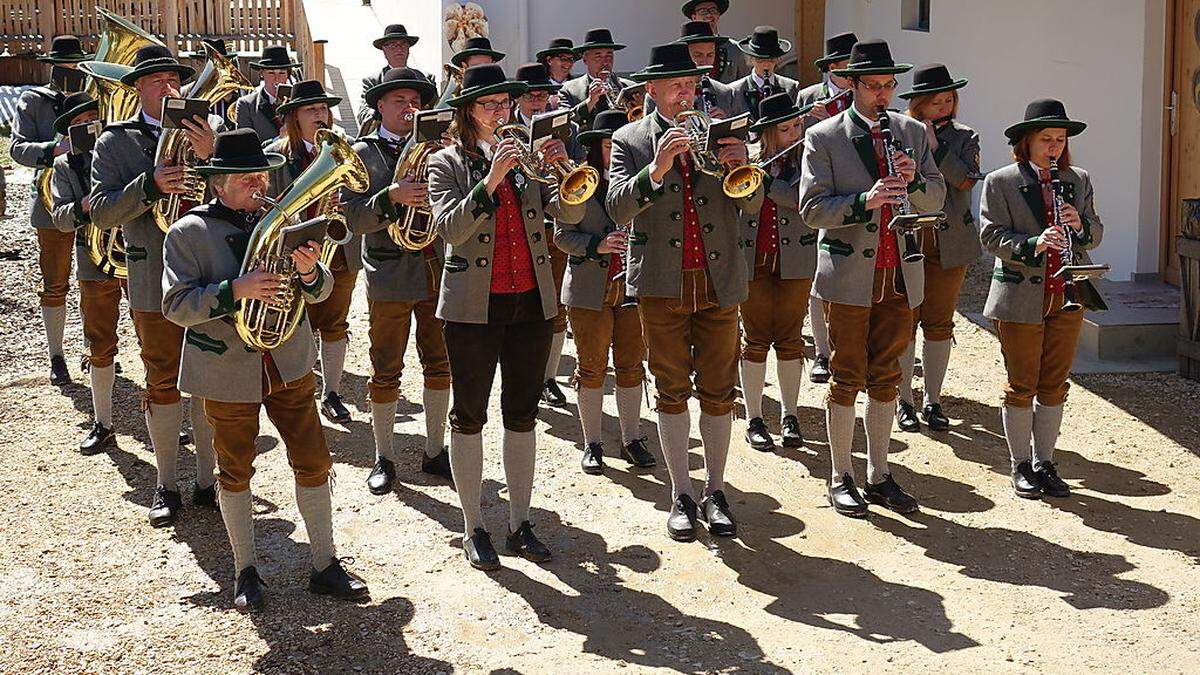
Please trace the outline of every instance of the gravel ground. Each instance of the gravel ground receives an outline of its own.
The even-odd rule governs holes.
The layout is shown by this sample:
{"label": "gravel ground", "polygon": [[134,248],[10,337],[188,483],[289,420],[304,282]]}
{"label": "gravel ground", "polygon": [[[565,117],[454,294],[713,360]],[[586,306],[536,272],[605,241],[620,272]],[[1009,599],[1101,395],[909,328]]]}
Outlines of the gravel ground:
{"label": "gravel ground", "polygon": [[[1194,609],[1200,605],[1199,385],[1166,374],[1076,378],[1060,444],[1061,471],[1076,490],[1070,499],[1027,502],[1011,497],[997,406],[1003,373],[992,336],[961,319],[945,399],[954,428],[940,437],[896,433],[894,474],[922,500],[922,510],[906,518],[874,509],[868,521],[841,519],[825,504],[823,481],[829,470],[817,386],[801,392],[805,448],[761,455],[736,438],[728,472],[728,495],[742,526],[738,539],[679,544],[666,539],[666,469],[635,473],[614,458],[607,477],[586,477],[577,470],[579,431],[573,410],[544,410],[533,520],[557,558],[544,567],[505,557],[503,571],[490,575],[469,570],[456,544],[461,518],[452,489],[419,473],[422,423],[414,353],[404,385],[397,445],[402,455],[395,494],[371,497],[363,484],[373,460],[365,387],[367,374],[365,306],[355,307],[345,395],[355,408],[352,423],[325,428],[336,463],[335,518],[340,551],[371,584],[373,601],[358,607],[309,596],[304,589],[308,553],[285,458],[272,428],[264,423],[255,487],[260,567],[268,582],[268,609],[256,617],[230,610],[232,564],[219,515],[187,509],[174,530],[152,530],[145,521],[155,470],[136,399],[142,375],[129,323],[123,319],[116,415],[120,449],[85,459],[75,449],[87,426],[90,398],[85,386],[48,386],[36,297],[36,247],[27,220],[29,171],[9,172],[10,218],[1,224],[0,426],[0,671],[332,671],[537,673],[640,671],[712,672],[981,671],[992,672],[1195,671],[1199,646]],[[504,531],[506,508],[496,423],[487,430],[485,514],[495,532]],[[80,381],[81,336],[73,291],[67,337],[72,373]],[[980,307],[987,276],[982,266],[973,271],[962,307]],[[776,430],[779,416],[773,369],[768,376],[768,425]],[[615,418],[606,421],[609,446],[617,444]],[[194,464],[188,456],[181,464],[186,486]],[[701,464],[697,438],[693,439],[693,468]]]}

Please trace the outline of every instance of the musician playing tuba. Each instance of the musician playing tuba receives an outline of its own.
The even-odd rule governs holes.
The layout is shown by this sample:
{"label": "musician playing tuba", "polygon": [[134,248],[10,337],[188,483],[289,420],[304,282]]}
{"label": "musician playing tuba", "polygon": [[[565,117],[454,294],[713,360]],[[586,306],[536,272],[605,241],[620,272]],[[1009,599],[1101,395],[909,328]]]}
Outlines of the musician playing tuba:
{"label": "musician playing tuba", "polygon": [[309,305],[326,299],[333,290],[333,274],[319,261],[320,243],[311,239],[296,242],[293,250],[280,252],[295,268],[287,277],[259,268],[243,272],[242,243],[253,240],[269,172],[287,161],[281,155],[263,152],[258,135],[250,128],[219,134],[211,161],[198,167],[216,198],[190,211],[170,228],[164,244],[163,311],[172,323],[185,329],[179,388],[205,401],[203,409],[212,423],[220,470],[220,507],[233,552],[235,580],[234,606],[251,612],[262,606],[262,581],[256,567],[250,481],[257,449],[260,411],[263,407],[282,437],[295,480],[295,494],[310,544],[311,566],[308,591],[353,601],[367,596],[366,584],[344,568],[334,549],[329,475],[332,463],[314,400],[316,351],[309,331],[295,331],[267,353],[246,346],[232,317],[240,313],[248,300],[275,305],[280,297],[296,292]]}

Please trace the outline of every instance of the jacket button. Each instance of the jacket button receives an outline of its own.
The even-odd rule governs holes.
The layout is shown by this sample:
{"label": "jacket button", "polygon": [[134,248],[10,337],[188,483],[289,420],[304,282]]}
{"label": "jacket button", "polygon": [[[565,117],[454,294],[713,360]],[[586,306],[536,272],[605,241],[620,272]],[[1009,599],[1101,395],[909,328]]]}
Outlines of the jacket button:
{"label": "jacket button", "polygon": [[785,237],[780,239],[780,243],[785,246],[790,244],[790,238]]}
{"label": "jacket button", "polygon": [[1041,276],[1030,276],[1029,281],[1033,284],[1038,284],[1042,283],[1043,280]]}
{"label": "jacket button", "polygon": [[789,223],[789,219],[785,217],[779,219],[780,226],[781,225],[786,225]]}
{"label": "jacket button", "polygon": [[670,245],[675,248],[680,248],[682,243],[680,239],[676,239],[674,238],[670,240]]}
{"label": "jacket button", "polygon": [[669,185],[669,189],[673,192],[679,192],[681,188],[680,184],[672,183]]}
{"label": "jacket button", "polygon": [[531,234],[532,241],[537,242],[541,241],[542,235],[541,231],[536,231]]}
{"label": "jacket button", "polygon": [[476,263],[477,266],[482,268],[488,266],[489,262],[487,258],[480,257],[482,258],[477,258]]}
{"label": "jacket button", "polygon": [[481,233],[478,237],[478,241],[485,244],[491,242],[491,235],[487,233]]}
{"label": "jacket button", "polygon": [[863,249],[863,256],[868,259],[874,257],[875,253],[874,249]]}
{"label": "jacket button", "polygon": [[705,196],[699,196],[696,200],[696,204],[699,206],[703,206],[707,204],[708,200]]}
{"label": "jacket button", "polygon": [[676,211],[677,212],[672,212],[671,215],[672,220],[676,221],[680,221],[682,219],[682,215],[681,213]]}
{"label": "jacket button", "polygon": [[719,252],[715,251],[713,251],[708,253],[708,258],[711,260],[717,260],[720,256]]}
{"label": "jacket button", "polygon": [[714,228],[714,226],[710,223],[706,223],[702,228],[702,229],[704,233],[709,233],[713,232]]}
{"label": "jacket button", "polygon": [[537,264],[541,265],[545,263],[545,256],[543,255],[539,255],[536,260]]}
{"label": "jacket button", "polygon": [[530,219],[534,219],[537,214],[536,210],[532,209],[528,209],[526,213],[526,217]]}
{"label": "jacket button", "polygon": [[752,219],[748,221],[748,226],[752,228],[756,228],[757,226],[757,221],[753,219]]}
{"label": "jacket button", "polygon": [[609,266],[609,262],[606,260],[600,260],[598,263],[601,268],[606,268]]}
{"label": "jacket button", "polygon": [[874,223],[867,223],[865,229],[869,232],[876,232],[878,229],[878,225]]}

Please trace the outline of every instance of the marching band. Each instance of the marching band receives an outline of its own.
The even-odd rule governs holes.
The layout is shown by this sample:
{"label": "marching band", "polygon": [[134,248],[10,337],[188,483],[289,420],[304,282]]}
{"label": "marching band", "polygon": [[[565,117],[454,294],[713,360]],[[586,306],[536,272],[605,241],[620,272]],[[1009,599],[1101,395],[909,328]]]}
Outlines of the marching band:
{"label": "marching band", "polygon": [[[31,218],[38,234],[42,312],[52,384],[70,382],[62,339],[71,259],[75,250],[93,421],[79,451],[90,456],[116,447],[112,398],[121,295],[127,296],[146,376],[142,408],[158,471],[150,525],[172,526],[183,510],[175,467],[188,436],[198,464],[193,505],[221,510],[234,560],[234,606],[251,612],[263,607],[265,585],[257,570],[251,487],[262,408],[282,436],[311,550],[310,591],[355,602],[369,593],[333,545],[330,456],[319,417],[341,424],[352,418],[341,385],[358,272],[365,276],[371,373],[367,390],[376,459],[365,486],[371,495],[389,494],[398,475],[393,433],[410,330],[421,363],[425,436],[422,471],[453,483],[463,510],[463,553],[471,567],[493,571],[502,565],[481,509],[484,428],[497,369],[503,434],[499,450],[510,506],[502,549],[540,564],[552,558],[532,519],[539,404],[568,405],[556,378],[568,336],[578,355],[571,378],[581,430],[581,470],[592,476],[608,472],[602,409],[611,352],[620,437],[618,455],[633,471],[653,471],[662,456],[670,486],[669,538],[691,542],[702,524],[713,537],[738,535],[724,478],[740,383],[746,444],[764,453],[824,434],[832,457],[826,498],[838,514],[863,518],[873,504],[905,514],[920,507],[888,469],[891,430],[944,432],[953,426],[940,397],[953,346],[954,313],[967,266],[985,250],[997,258],[984,313],[994,323],[1007,376],[1001,414],[1017,497],[1068,496],[1053,457],[1084,309],[1105,309],[1089,280],[1105,270],[1088,257],[1103,235],[1088,171],[1072,164],[1068,141],[1086,128],[1057,99],[1036,100],[1007,131],[1014,163],[981,175],[979,134],[957,118],[963,80],[939,63],[916,68],[903,112],[894,109],[898,75],[913,69],[893,59],[888,43],[844,33],[830,37],[817,64],[825,78],[807,87],[777,71],[793,45],[769,25],[739,39],[719,33],[728,0],[687,0],[678,40],[652,47],[646,66],[622,78],[614,71],[613,52],[625,48],[606,27],[590,28],[579,42],[557,37],[510,78],[487,37],[470,38],[444,68],[443,87],[408,62],[417,37],[397,23],[374,41],[387,63],[365,82],[353,141],[333,126],[339,99],[277,44],[251,63],[258,85],[220,69],[225,43],[205,41],[212,66],[201,77],[152,36],[110,17],[97,54],[86,53],[75,36],[57,36],[42,60],[86,73],[86,92],[39,85],[21,95],[13,131],[12,157],[40,173]],[[824,430],[802,429],[797,407],[805,369],[805,319],[816,348],[807,379],[827,384]],[[762,406],[770,350],[777,363],[781,426],[768,428]],[[704,481],[694,487],[689,466],[692,397],[698,400]],[[865,393],[866,470],[855,471],[852,453],[858,394]],[[166,101],[206,95],[214,113],[170,120]],[[642,403],[652,381],[659,453],[642,431]],[[912,391],[917,332],[922,335],[922,399]],[[102,125],[92,148],[75,148],[77,128]],[[534,138],[535,125],[555,113],[557,134]],[[182,433],[182,394],[190,396],[191,434]],[[423,124],[440,112],[447,124],[426,137]],[[983,180],[979,223],[973,214],[972,188]]]}

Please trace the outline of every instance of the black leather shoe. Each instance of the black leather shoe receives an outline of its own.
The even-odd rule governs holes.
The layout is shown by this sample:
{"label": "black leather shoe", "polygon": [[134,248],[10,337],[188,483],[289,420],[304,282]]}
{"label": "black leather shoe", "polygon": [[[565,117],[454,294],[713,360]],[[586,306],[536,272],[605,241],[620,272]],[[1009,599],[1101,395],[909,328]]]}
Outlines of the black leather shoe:
{"label": "black leather shoe", "polygon": [[115,432],[111,429],[105,427],[98,422],[95,422],[87,436],[80,444],[79,448],[83,455],[97,455],[116,446]]}
{"label": "black leather shoe", "polygon": [[343,559],[335,559],[328,567],[320,571],[313,570],[310,576],[308,590],[314,594],[327,595],[343,600],[355,601],[364,599],[369,596],[369,588],[361,578],[346,570],[343,565]]}
{"label": "black leather shoe", "polygon": [[601,443],[589,443],[583,450],[581,462],[581,467],[584,473],[590,475],[602,475],[605,468],[603,447]]}
{"label": "black leather shoe", "polygon": [[331,421],[338,423],[344,423],[350,421],[351,417],[350,413],[342,401],[340,395],[336,392],[331,391],[326,394],[322,400],[321,405],[322,414]]}
{"label": "black leather shoe", "polygon": [[766,427],[764,420],[760,417],[756,417],[749,420],[745,438],[751,448],[761,452],[769,452],[775,450],[775,444]]}
{"label": "black leather shoe", "polygon": [[667,526],[669,536],[673,539],[679,541],[691,541],[695,539],[695,533],[698,507],[693,498],[686,494],[682,494],[675,500],[670,513]]}
{"label": "black leather shoe", "polygon": [[253,613],[261,610],[264,602],[262,590],[265,585],[258,573],[255,566],[249,566],[238,573],[235,589],[234,607],[240,610]]}
{"label": "black leather shoe", "polygon": [[499,558],[492,544],[489,533],[481,528],[476,528],[469,538],[464,539],[463,546],[465,555],[471,566],[479,570],[491,571],[499,569],[501,565]]}
{"label": "black leather shoe", "polygon": [[1054,462],[1039,462],[1035,471],[1038,483],[1040,486],[1043,494],[1051,497],[1062,498],[1070,496],[1070,487],[1058,476]]}
{"label": "black leather shoe", "polygon": [[949,419],[943,412],[940,404],[934,403],[924,405],[922,412],[922,416],[931,431],[945,431],[949,429],[950,423]]}
{"label": "black leather shoe", "polygon": [[369,492],[375,495],[383,495],[390,492],[395,478],[395,469],[393,461],[384,458],[379,458],[376,462],[366,481]]}
{"label": "black leather shoe", "polygon": [[219,510],[219,506],[216,488],[216,483],[205,488],[200,487],[199,484],[193,484],[192,501],[193,505],[214,510]]}
{"label": "black leather shoe", "polygon": [[505,547],[508,552],[522,557],[533,562],[540,563],[548,561],[552,558],[550,550],[534,535],[532,530],[533,526],[527,521],[523,521],[516,532],[510,532],[506,538]]}
{"label": "black leather shoe", "polygon": [[655,457],[648,449],[646,445],[646,438],[642,437],[623,445],[621,451],[621,457],[634,466],[640,468],[648,468],[656,466],[657,462]]}
{"label": "black leather shoe", "polygon": [[798,448],[803,446],[803,440],[798,419],[795,415],[786,415],[781,422],[782,446],[790,448]]}
{"label": "black leather shoe", "polygon": [[827,383],[831,376],[829,357],[820,355],[817,355],[810,370],[810,381],[814,383]]}
{"label": "black leather shoe", "polygon": [[828,500],[838,514],[850,517],[865,517],[868,513],[868,506],[860,494],[851,475],[847,473],[842,476],[841,480],[835,483],[831,482],[828,488]]}
{"label": "black leather shoe", "polygon": [[900,399],[897,409],[897,421],[899,429],[906,432],[919,432],[921,427],[918,417],[913,404]]}
{"label": "black leather shoe", "polygon": [[444,449],[439,454],[432,458],[422,452],[422,464],[421,469],[424,473],[441,477],[453,483],[453,476],[449,452],[448,450]]}
{"label": "black leather shoe", "polygon": [[564,407],[568,404],[565,396],[558,384],[553,378],[545,380],[542,396],[542,400],[549,405],[555,407]]}
{"label": "black leather shoe", "polygon": [[185,430],[181,430],[179,433],[178,442],[181,447],[189,445],[192,443],[192,437],[189,431]]}
{"label": "black leather shoe", "polygon": [[870,502],[881,505],[891,510],[902,514],[914,512],[918,509],[918,501],[907,493],[903,491],[890,474],[884,474],[883,482],[876,484],[866,483],[864,490],[865,498]]}
{"label": "black leather shoe", "polygon": [[52,385],[60,386],[70,384],[72,380],[64,357],[60,355],[56,355],[51,358],[50,364],[51,368],[50,381]]}
{"label": "black leather shoe", "polygon": [[736,535],[736,523],[726,499],[722,491],[718,490],[703,500],[701,504],[701,513],[711,535],[719,537],[732,537]]}
{"label": "black leather shoe", "polygon": [[152,527],[160,528],[173,525],[176,521],[177,517],[182,505],[179,492],[168,490],[163,486],[157,486],[153,502],[149,512],[149,522]]}
{"label": "black leather shoe", "polygon": [[1030,461],[1026,460],[1017,464],[1014,468],[1011,475],[1013,488],[1018,497],[1029,499],[1038,499],[1042,493],[1042,488],[1037,475],[1033,469]]}

